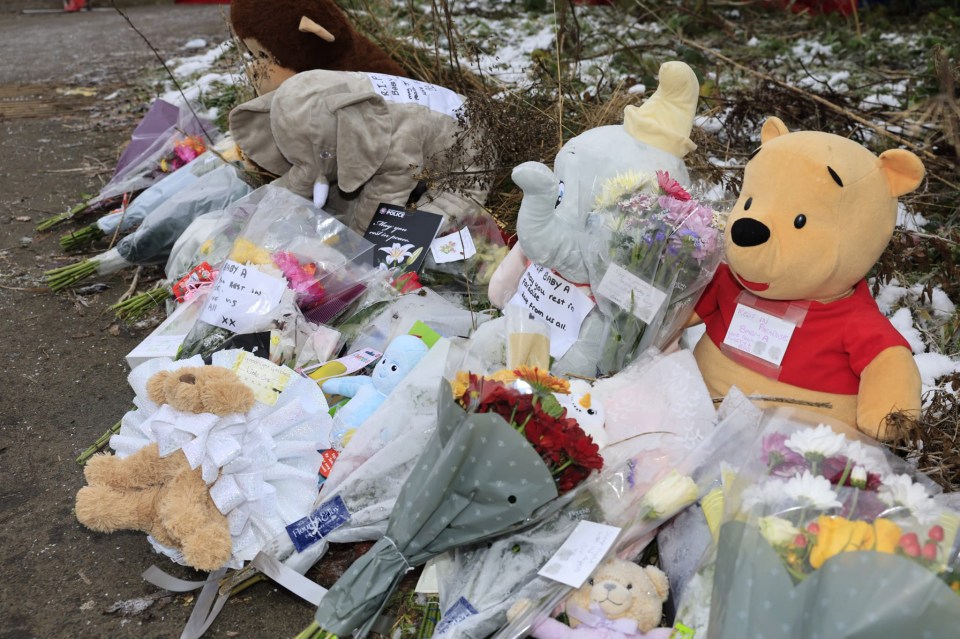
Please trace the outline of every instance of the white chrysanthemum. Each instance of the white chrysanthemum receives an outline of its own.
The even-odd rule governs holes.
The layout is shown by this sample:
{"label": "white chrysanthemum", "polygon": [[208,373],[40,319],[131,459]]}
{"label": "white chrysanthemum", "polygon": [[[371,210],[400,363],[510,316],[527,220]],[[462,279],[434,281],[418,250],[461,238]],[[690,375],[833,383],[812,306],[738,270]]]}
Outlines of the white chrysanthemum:
{"label": "white chrysanthemum", "polygon": [[784,495],[791,499],[819,509],[827,509],[842,506],[828,479],[814,475],[805,470],[802,475],[796,476],[787,481],[783,487]]}
{"label": "white chrysanthemum", "polygon": [[802,532],[789,521],[775,516],[768,516],[762,517],[758,520],[758,528],[762,536],[773,546],[782,545],[791,542]]}
{"label": "white chrysanthemum", "polygon": [[915,518],[922,524],[933,524],[938,518],[940,513],[935,501],[922,485],[914,482],[908,475],[898,474],[885,476],[877,496],[889,506],[902,506],[908,509]]}
{"label": "white chrysanthemum", "polygon": [[784,482],[775,480],[752,485],[743,491],[742,498],[742,505],[745,510],[749,510],[759,507],[771,505],[775,504],[783,499],[784,495]]}
{"label": "white chrysanthemum", "polygon": [[866,446],[858,441],[848,442],[842,453],[855,464],[864,468],[867,472],[880,473],[887,467],[883,453],[878,448],[871,446]]}
{"label": "white chrysanthemum", "polygon": [[843,436],[833,432],[827,425],[821,424],[815,428],[799,430],[786,440],[785,446],[789,449],[812,461],[830,457],[840,452],[844,447],[846,440]]}

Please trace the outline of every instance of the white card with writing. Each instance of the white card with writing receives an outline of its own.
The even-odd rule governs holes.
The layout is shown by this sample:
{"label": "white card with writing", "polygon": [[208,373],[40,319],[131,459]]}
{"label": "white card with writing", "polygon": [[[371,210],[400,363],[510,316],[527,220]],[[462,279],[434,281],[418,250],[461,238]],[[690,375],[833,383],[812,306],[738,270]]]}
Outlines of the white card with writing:
{"label": "white card with writing", "polygon": [[256,322],[279,305],[287,283],[282,279],[273,277],[261,272],[254,266],[240,264],[228,259],[221,268],[215,285],[209,296],[199,319],[211,325],[225,328],[235,333],[246,333],[255,326]]}
{"label": "white card with writing", "polygon": [[291,377],[295,374],[292,370],[275,364],[266,359],[254,355],[245,351],[241,351],[238,356],[233,368],[239,379],[252,389],[256,400],[269,405],[275,405],[280,395],[290,381]]}
{"label": "white card with writing", "polygon": [[447,88],[414,80],[383,74],[367,73],[375,92],[382,96],[387,101],[404,104],[419,104],[439,113],[443,113],[455,118],[459,109],[463,106],[463,98]]}
{"label": "white card with writing", "polygon": [[735,311],[723,343],[729,346],[759,358],[776,366],[780,366],[796,326],[796,324],[744,304],[738,304]]}
{"label": "white card with writing", "polygon": [[517,293],[510,299],[509,304],[529,309],[532,314],[550,326],[550,355],[555,358],[561,358],[578,338],[582,323],[596,303],[573,284],[541,265],[531,264],[523,274]]}
{"label": "white card with writing", "polygon": [[476,254],[476,248],[471,235],[469,228],[465,227],[459,231],[450,234],[436,239],[431,243],[430,248],[435,262],[438,264],[463,260],[467,259]]}
{"label": "white card with writing", "polygon": [[603,560],[619,534],[621,528],[588,521],[580,521],[575,529],[557,551],[538,573],[539,575],[564,584],[576,589],[580,588]]}
{"label": "white card with writing", "polygon": [[618,265],[612,262],[604,275],[596,292],[610,300],[642,321],[649,324],[656,316],[666,298],[667,294]]}

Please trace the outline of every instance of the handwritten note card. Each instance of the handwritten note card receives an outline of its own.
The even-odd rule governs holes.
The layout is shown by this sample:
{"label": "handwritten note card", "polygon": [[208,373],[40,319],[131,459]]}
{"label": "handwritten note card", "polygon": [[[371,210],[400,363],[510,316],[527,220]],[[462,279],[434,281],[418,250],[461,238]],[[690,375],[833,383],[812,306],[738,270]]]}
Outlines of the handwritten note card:
{"label": "handwritten note card", "polygon": [[275,364],[266,359],[242,351],[238,355],[233,367],[234,371],[241,380],[254,391],[254,396],[256,400],[269,405],[275,405],[280,395],[289,382],[294,373],[292,370]]}
{"label": "handwritten note card", "polygon": [[381,203],[363,237],[375,246],[373,253],[373,265],[386,270],[403,269],[404,272],[419,272],[425,258],[425,251],[433,241],[443,220],[441,215],[419,210],[410,210],[403,207]]}
{"label": "handwritten note card", "polygon": [[656,288],[648,282],[636,276],[617,264],[611,263],[607,271],[604,275],[596,292],[610,300],[642,321],[649,324],[656,316],[666,297],[666,293]]}
{"label": "handwritten note card", "polygon": [[529,309],[535,316],[550,325],[550,356],[557,358],[562,357],[578,338],[583,321],[596,304],[591,299],[573,284],[542,266],[532,263],[523,274],[517,293],[510,300],[509,304]]}
{"label": "handwritten note card", "polygon": [[266,315],[277,306],[286,287],[285,281],[262,273],[254,266],[240,264],[228,259],[221,269],[214,287],[200,316],[200,320],[214,326],[225,328],[235,333],[249,332],[260,318]]}
{"label": "handwritten note card", "polygon": [[458,110],[463,106],[463,98],[449,89],[440,86],[400,77],[383,74],[367,73],[375,91],[386,100],[392,102],[400,104],[418,104],[439,113],[443,113],[455,118]]}
{"label": "handwritten note card", "polygon": [[776,366],[780,366],[797,324],[743,304],[738,303],[723,343],[734,348],[759,358]]}
{"label": "handwritten note card", "polygon": [[576,589],[580,588],[604,558],[620,532],[620,528],[588,521],[580,521],[574,530],[553,556],[543,567],[538,574]]}

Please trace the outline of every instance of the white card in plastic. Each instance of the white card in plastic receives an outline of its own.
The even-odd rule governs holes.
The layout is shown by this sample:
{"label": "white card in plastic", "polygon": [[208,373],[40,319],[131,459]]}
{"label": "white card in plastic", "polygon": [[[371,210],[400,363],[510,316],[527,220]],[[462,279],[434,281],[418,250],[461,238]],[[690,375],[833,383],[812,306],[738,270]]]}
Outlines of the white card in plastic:
{"label": "white card in plastic", "polygon": [[438,572],[436,562],[432,560],[427,562],[415,587],[415,592],[422,594],[439,594],[439,589]]}
{"label": "white card in plastic", "polygon": [[585,318],[596,304],[575,285],[541,265],[531,264],[521,278],[517,293],[510,299],[509,304],[528,309],[538,318],[550,326],[550,355],[555,358],[561,358],[578,338],[581,326]]}
{"label": "white card in plastic", "polygon": [[644,280],[636,276],[617,264],[611,263],[597,288],[596,293],[605,297],[626,311],[632,314],[642,321],[648,324],[654,319],[666,299],[667,294]]}
{"label": "white card in plastic", "polygon": [[580,588],[603,560],[619,534],[621,528],[588,521],[581,521],[557,551],[538,573],[539,575],[564,584],[576,589]]}
{"label": "white card in plastic", "polygon": [[723,343],[731,347],[754,356],[779,367],[797,325],[794,323],[752,307],[738,303]]}
{"label": "white card in plastic", "polygon": [[211,325],[227,329],[235,333],[245,333],[252,329],[260,319],[278,306],[286,286],[285,280],[264,274],[253,265],[243,265],[228,259],[222,267],[213,290],[210,294],[200,316],[201,320]]}
{"label": "white card in plastic", "polygon": [[273,363],[268,360],[242,350],[238,355],[233,368],[239,379],[252,389],[256,400],[269,405],[275,405],[280,395],[295,373],[290,369]]}
{"label": "white card in plastic", "polygon": [[404,104],[417,104],[428,108],[436,112],[445,114],[455,118],[459,109],[463,106],[463,98],[455,92],[443,87],[414,80],[383,74],[367,73],[375,92],[382,96],[387,101]]}
{"label": "white card in plastic", "polygon": [[476,248],[468,227],[464,227],[463,229],[445,236],[436,239],[431,243],[430,248],[434,261],[438,264],[463,260],[467,259],[476,254]]}

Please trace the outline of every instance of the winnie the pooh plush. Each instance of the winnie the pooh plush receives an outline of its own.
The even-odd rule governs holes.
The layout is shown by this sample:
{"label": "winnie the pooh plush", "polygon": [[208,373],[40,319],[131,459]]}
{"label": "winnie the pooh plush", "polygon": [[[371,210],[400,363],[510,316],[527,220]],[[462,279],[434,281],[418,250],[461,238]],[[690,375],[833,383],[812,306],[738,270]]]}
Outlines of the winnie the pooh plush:
{"label": "winnie the pooh plush", "polygon": [[[666,575],[656,566],[642,567],[632,562],[614,558],[602,563],[587,582],[572,594],[564,606],[570,623],[569,627],[556,619],[548,618],[535,624],[528,633],[537,639],[570,639],[574,637],[585,639],[666,639],[673,631],[668,628],[658,628],[661,622],[663,602],[667,599],[669,586]],[[529,600],[519,600],[506,614],[511,623],[531,606]]]}
{"label": "winnie the pooh plush", "polygon": [[[147,533],[163,546],[180,549],[185,563],[197,569],[210,571],[221,567],[230,559],[232,551],[231,533],[227,518],[218,509],[211,497],[200,468],[192,469],[182,449],[162,458],[158,443],[153,443],[124,458],[113,455],[97,455],[86,464],[84,474],[88,484],[79,491],[76,498],[76,515],[80,523],[96,531],[139,530]],[[147,385],[148,396],[152,401],[198,417],[203,415],[224,416],[249,411],[254,404],[254,393],[231,371],[220,366],[183,367],[175,371],[160,371],[150,378]]]}
{"label": "winnie the pooh plush", "polygon": [[887,150],[878,157],[859,144],[836,135],[808,131],[790,132],[781,120],[772,116],[763,123],[760,147],[746,164],[742,190],[725,228],[725,260],[697,305],[692,323],[702,320],[707,330],[693,351],[712,395],[722,396],[734,385],[746,393],[815,403],[810,409],[830,415],[880,440],[891,436],[886,417],[896,411],[919,415],[921,382],[909,345],[882,314],[870,294],[865,277],[889,242],[895,226],[898,196],[911,192],[921,183],[925,171],[918,157],[905,150]]}

